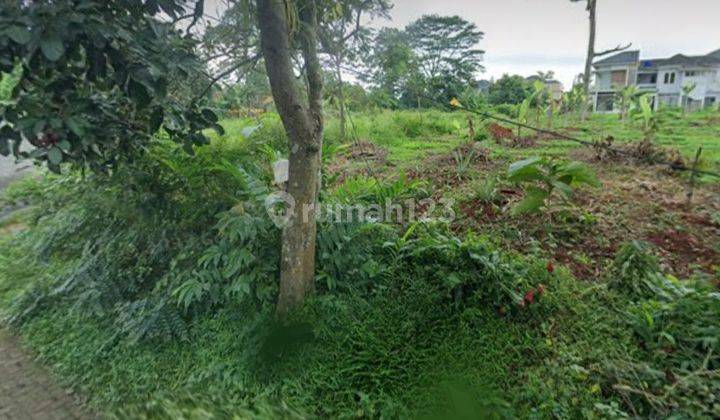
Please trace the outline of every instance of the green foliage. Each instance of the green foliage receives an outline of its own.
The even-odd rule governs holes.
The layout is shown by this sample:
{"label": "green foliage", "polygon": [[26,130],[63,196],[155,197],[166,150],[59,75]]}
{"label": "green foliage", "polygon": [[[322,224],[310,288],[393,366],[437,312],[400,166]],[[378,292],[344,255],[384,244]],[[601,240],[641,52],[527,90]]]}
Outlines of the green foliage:
{"label": "green foliage", "polygon": [[[75,2],[3,2],[0,10],[4,19],[0,24],[0,72],[10,72],[20,66],[20,79],[12,93],[12,99],[0,107],[0,112],[4,125],[0,131],[0,153],[32,158],[46,163],[56,173],[63,161],[97,170],[104,169],[146,147],[152,135],[161,128],[174,141],[182,143],[190,153],[193,145],[208,142],[202,130],[210,126],[222,131],[213,112],[180,102],[169,94],[172,79],[189,79],[201,74],[202,66],[193,53],[194,42],[157,17],[161,13],[173,18],[188,13],[202,13],[202,8],[189,10],[193,3],[183,0],[156,2],[100,2],[93,0]],[[20,152],[20,144],[25,139],[35,148],[30,152]]]}
{"label": "green foliage", "polygon": [[489,178],[482,181],[474,186],[474,191],[477,199],[484,203],[494,203],[498,202],[502,198],[498,190],[498,183],[497,179],[493,178]]}
{"label": "green foliage", "polygon": [[474,164],[480,156],[480,152],[475,148],[473,143],[462,145],[453,151],[452,156],[455,163],[455,170],[457,177],[461,180],[466,178],[469,176]]}
{"label": "green foliage", "polygon": [[637,298],[645,298],[655,296],[659,286],[658,282],[661,277],[659,263],[657,259],[652,253],[652,249],[650,244],[638,241],[631,241],[624,244],[619,248],[609,272],[609,283],[612,287],[625,294]]}
{"label": "green foliage", "polygon": [[576,114],[582,111],[584,107],[587,107],[588,102],[585,94],[582,85],[574,85],[570,91],[563,94],[563,106],[566,113]]}
{"label": "green foliage", "polygon": [[[463,241],[438,229],[428,228],[422,225],[415,225],[413,233],[415,237],[406,235],[395,243],[387,245],[398,258],[406,260],[417,265],[407,268],[422,278],[437,279],[441,288],[456,305],[491,305],[504,311],[520,310],[530,305],[543,294],[541,283],[549,281],[545,265],[540,263],[529,265],[524,261],[495,251],[482,239],[470,236]],[[427,263],[421,265],[421,260]]]}
{"label": "green foliage", "polygon": [[494,105],[509,104],[519,104],[527,98],[531,91],[531,87],[522,76],[505,74],[499,79],[490,85],[488,96],[489,103]]}
{"label": "green foliage", "polygon": [[620,90],[616,93],[616,97],[619,103],[620,109],[620,118],[624,121],[627,117],[630,110],[635,101],[638,97],[640,93],[636,85],[628,85]]}
{"label": "green foliage", "polygon": [[6,106],[12,102],[10,102],[13,97],[13,92],[16,88],[21,78],[22,68],[21,66],[15,66],[10,73],[4,73],[0,72],[0,106]]}
{"label": "green foliage", "polygon": [[568,202],[572,198],[573,187],[584,184],[596,187],[601,186],[592,170],[585,164],[578,162],[557,162],[537,157],[533,157],[511,164],[508,171],[508,180],[512,182],[529,184],[526,188],[526,193],[524,198],[514,206],[512,211],[515,215],[538,212],[544,207],[547,207],[548,200],[552,197],[554,192],[558,191],[564,202]]}
{"label": "green foliage", "polygon": [[[287,152],[279,118],[272,114],[261,117],[262,127],[250,130],[247,121],[224,121],[228,133],[189,156],[168,140],[151,144],[150,153],[115,173],[27,178],[4,192],[5,203],[29,201],[38,205],[30,216],[21,216],[27,230],[0,238],[0,317],[17,314],[37,303],[18,325],[25,344],[69,386],[88,398],[93,409],[122,418],[299,418],[316,417],[457,418],[461,416],[508,418],[717,418],[718,370],[718,302],[716,289],[699,281],[680,281],[659,272],[648,252],[624,247],[601,281],[576,281],[560,263],[553,265],[530,244],[517,251],[506,249],[504,236],[515,232],[489,230],[487,237],[455,232],[457,225],[320,222],[318,229],[316,296],[285,325],[277,325],[270,305],[278,274],[264,269],[276,266],[279,231],[266,226],[258,200],[270,181],[268,162]],[[394,162],[411,166],[429,152],[449,153],[464,140],[465,116],[460,113],[387,111],[354,115],[359,137],[387,148]],[[323,203],[402,201],[427,196],[427,185],[393,176],[388,165],[371,178],[352,176],[320,197]],[[662,126],[658,141],[672,142],[672,129],[693,141],[706,138],[713,129],[709,114],[694,114]],[[616,115],[594,115],[578,126],[578,137],[601,127],[622,142],[639,138],[635,125],[619,124]],[[465,183],[457,192],[499,204],[505,201],[505,183],[488,174],[487,181]],[[564,153],[572,146],[559,141],[538,144],[539,152],[548,155]],[[525,153],[496,149],[492,156],[499,160]],[[337,147],[333,120],[325,136]]]}
{"label": "green foliage", "polygon": [[419,69],[424,77],[427,88],[425,94],[440,103],[447,103],[451,98],[455,98],[469,86],[475,86],[475,74],[483,69],[481,64],[483,54],[482,50],[477,49],[477,45],[483,37],[483,33],[477,29],[476,25],[458,16],[426,15],[408,25],[405,29],[410,45],[418,58]]}
{"label": "green foliage", "polygon": [[511,118],[518,118],[518,107],[514,105],[510,104],[499,104],[501,105],[496,105],[492,108],[497,114],[504,115]]}
{"label": "green foliage", "polygon": [[[119,336],[127,336],[132,341],[156,337],[187,337],[180,310],[186,314],[189,308],[207,310],[222,302],[246,298],[252,301],[266,301],[275,283],[268,292],[264,282],[277,265],[277,240],[264,218],[264,225],[254,216],[265,210],[257,203],[269,178],[262,163],[262,155],[252,143],[228,144],[218,139],[216,146],[199,149],[196,156],[187,155],[182,149],[167,141],[156,141],[145,156],[108,174],[94,174],[83,178],[78,174],[71,174],[54,182],[34,210],[33,233],[20,243],[28,254],[39,261],[66,260],[67,268],[54,274],[49,281],[31,285],[16,303],[14,322],[23,324],[59,302],[65,302],[80,314],[110,319],[116,323]],[[205,304],[197,307],[192,305],[201,301]],[[243,246],[250,240],[254,246]]]}
{"label": "green foliage", "polygon": [[374,45],[367,61],[369,71],[365,81],[371,84],[374,92],[372,95],[381,106],[411,108],[436,107],[438,103],[446,103],[452,98],[459,97],[476,88],[475,74],[482,69],[481,61],[483,52],[476,48],[483,35],[474,25],[458,16],[425,15],[410,24],[403,30],[388,28],[380,30],[374,40]]}
{"label": "green foliage", "polygon": [[384,107],[395,108],[400,105],[401,98],[406,97],[409,90],[413,87],[411,81],[419,79],[418,59],[409,43],[406,32],[393,28],[382,28],[375,37],[372,50],[368,57],[369,77],[363,77],[364,81],[371,84],[377,104]]}
{"label": "green foliage", "polygon": [[403,173],[396,180],[390,181],[386,181],[365,177],[357,177],[346,180],[343,184],[333,191],[328,199],[330,203],[336,202],[346,204],[376,204],[383,205],[387,202],[395,204],[411,198],[428,196],[428,192],[425,190],[426,182],[418,180],[409,181]]}
{"label": "green foliage", "polygon": [[659,118],[658,113],[653,110],[647,95],[641,95],[638,100],[638,109],[635,113],[635,119],[641,123],[642,129],[644,136],[644,140],[651,143],[655,138],[659,129]]}

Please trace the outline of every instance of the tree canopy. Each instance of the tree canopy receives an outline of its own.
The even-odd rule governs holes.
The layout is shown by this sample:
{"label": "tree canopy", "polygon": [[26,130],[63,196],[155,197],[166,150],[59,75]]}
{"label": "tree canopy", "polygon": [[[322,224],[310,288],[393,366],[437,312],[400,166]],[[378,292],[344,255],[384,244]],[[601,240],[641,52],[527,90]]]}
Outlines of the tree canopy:
{"label": "tree canopy", "polygon": [[444,100],[456,96],[468,86],[476,84],[476,75],[485,68],[481,65],[484,51],[477,48],[477,45],[483,37],[483,32],[479,31],[474,23],[469,22],[458,16],[426,15],[406,26],[409,42],[418,59],[419,68],[426,80],[428,87],[428,95],[439,100]]}
{"label": "tree canopy", "polygon": [[506,74],[489,86],[488,96],[490,104],[519,104],[529,95],[531,88],[529,84],[522,76],[516,75],[508,75]]}
{"label": "tree canopy", "polygon": [[[207,142],[202,130],[210,126],[221,130],[214,113],[207,109],[200,109],[191,98],[180,98],[170,93],[174,80],[192,81],[203,78],[203,67],[194,52],[195,41],[174,26],[183,18],[197,19],[202,13],[202,2],[179,0],[152,1],[126,0],[108,1],[79,0],[71,2],[36,1],[32,2],[3,2],[0,23],[0,72],[19,71],[20,76],[9,101],[0,107],[0,153],[33,158],[45,162],[51,170],[57,171],[63,161],[98,170],[104,169],[145,146],[153,134],[161,129],[171,139],[181,143],[192,153],[192,145]],[[24,140],[33,146],[31,152],[21,152],[20,145]]]}

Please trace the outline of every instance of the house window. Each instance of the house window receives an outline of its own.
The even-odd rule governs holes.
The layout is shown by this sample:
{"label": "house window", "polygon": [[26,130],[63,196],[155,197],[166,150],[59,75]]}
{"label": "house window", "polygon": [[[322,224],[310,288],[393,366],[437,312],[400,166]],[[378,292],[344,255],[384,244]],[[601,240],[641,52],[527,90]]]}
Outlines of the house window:
{"label": "house window", "polygon": [[664,78],[664,84],[674,84],[675,82],[675,72],[671,72],[669,73],[665,73]]}
{"label": "house window", "polygon": [[615,95],[611,93],[602,93],[597,95],[596,112],[610,112],[614,110],[614,105]]}
{"label": "house window", "polygon": [[693,77],[697,75],[697,72],[695,71],[686,71],[685,74],[686,77]]}
{"label": "house window", "polygon": [[641,84],[645,85],[650,84],[657,84],[657,73],[638,73],[637,78],[637,84]]}
{"label": "house window", "polygon": [[626,70],[617,70],[611,72],[611,85],[614,86],[622,86],[626,85],[627,78],[627,74]]}

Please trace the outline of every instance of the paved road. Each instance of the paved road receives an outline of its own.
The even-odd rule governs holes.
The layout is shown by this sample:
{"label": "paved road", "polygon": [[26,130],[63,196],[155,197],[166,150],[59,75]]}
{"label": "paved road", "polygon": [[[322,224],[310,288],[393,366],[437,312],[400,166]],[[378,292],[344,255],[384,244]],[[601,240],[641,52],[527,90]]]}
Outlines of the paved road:
{"label": "paved road", "polygon": [[0,155],[0,190],[4,189],[11,181],[30,173],[34,170],[31,162],[25,161],[18,164],[15,162],[15,158],[11,156],[7,157]]}
{"label": "paved road", "polygon": [[57,386],[45,370],[32,360],[21,350],[15,337],[6,331],[0,329],[0,420],[55,420],[90,419],[97,418],[81,408],[74,396]]}

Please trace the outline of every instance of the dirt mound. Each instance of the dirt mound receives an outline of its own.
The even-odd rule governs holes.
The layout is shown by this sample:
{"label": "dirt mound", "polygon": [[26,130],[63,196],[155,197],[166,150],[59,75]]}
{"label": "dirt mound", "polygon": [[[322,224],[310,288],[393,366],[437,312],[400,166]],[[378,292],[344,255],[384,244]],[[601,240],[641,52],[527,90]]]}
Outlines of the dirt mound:
{"label": "dirt mound", "polygon": [[365,140],[359,140],[351,144],[349,148],[345,151],[344,156],[349,160],[363,159],[365,160],[377,162],[385,162],[387,159],[388,151],[385,149],[375,144]]}
{"label": "dirt mound", "polygon": [[511,129],[495,123],[490,123],[486,127],[492,139],[498,144],[499,144],[514,148],[522,148],[535,147],[537,139],[549,138],[553,136],[539,133],[535,136],[517,136]]}
{"label": "dirt mound", "polygon": [[500,125],[496,123],[490,123],[487,127],[488,132],[489,132],[492,139],[497,142],[501,142],[502,140],[509,139],[511,140],[515,138],[515,136],[512,130],[506,127]]}
{"label": "dirt mound", "polygon": [[478,142],[467,142],[458,146],[452,152],[432,156],[424,160],[418,168],[409,170],[407,174],[410,179],[420,179],[429,180],[434,186],[448,186],[452,187],[457,186],[462,183],[467,174],[462,173],[471,169],[475,170],[486,169],[493,166],[490,157],[490,150],[480,146]]}
{"label": "dirt mound", "polygon": [[686,162],[681,153],[676,149],[656,145],[646,140],[643,140],[626,143],[616,144],[614,137],[609,136],[604,139],[596,142],[591,146],[586,147],[573,150],[569,152],[570,157],[574,159],[592,163],[600,162],[605,163],[615,163],[641,165],[669,165],[672,170],[681,170],[687,168]]}

